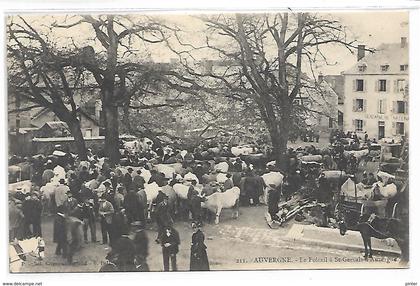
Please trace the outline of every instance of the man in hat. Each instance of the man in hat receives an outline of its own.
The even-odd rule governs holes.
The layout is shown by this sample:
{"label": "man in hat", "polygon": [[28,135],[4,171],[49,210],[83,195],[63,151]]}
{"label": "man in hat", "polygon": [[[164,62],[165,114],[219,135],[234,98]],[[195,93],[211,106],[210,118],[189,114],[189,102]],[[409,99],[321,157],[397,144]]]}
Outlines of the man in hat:
{"label": "man in hat", "polygon": [[179,234],[172,226],[168,226],[164,228],[164,230],[161,239],[162,252],[163,256],[164,271],[169,271],[169,264],[171,261],[171,265],[172,271],[177,271],[177,263],[176,256],[179,251],[179,247],[180,241]]}
{"label": "man in hat", "polygon": [[144,207],[140,202],[139,198],[136,193],[135,190],[131,189],[127,193],[124,198],[124,206],[128,222],[129,223],[131,223],[135,221],[144,221]]}
{"label": "man in hat", "polygon": [[88,197],[85,197],[83,201],[80,205],[81,205],[81,219],[83,222],[83,226],[84,240],[86,244],[88,240],[87,237],[87,231],[88,227],[90,229],[91,239],[92,242],[97,242],[96,235],[96,224],[95,209],[94,200]]}
{"label": "man in hat", "polygon": [[[22,205],[22,209],[24,217],[25,232],[26,236],[32,236],[40,237],[42,236],[41,225],[42,204],[38,197],[38,194],[35,192],[31,192],[33,193],[27,195]],[[30,226],[32,226],[32,230],[31,232]]]}
{"label": "man in hat", "polygon": [[161,189],[160,189],[156,199],[156,220],[158,231],[157,237],[155,241],[158,243],[161,241],[161,237],[163,233],[164,228],[170,225],[172,225],[173,222],[169,212],[168,201],[168,197],[163,193]]}
{"label": "man in hat", "polygon": [[98,211],[100,218],[102,237],[102,244],[107,244],[108,242],[108,237],[111,244],[113,243],[112,223],[114,212],[114,208],[112,204],[108,201],[107,202],[106,195],[104,194],[100,197],[99,202],[99,209]]}
{"label": "man in hat", "polygon": [[57,206],[57,211],[56,215],[54,219],[53,236],[53,242],[57,243],[57,246],[55,252],[56,255],[63,255],[63,257],[67,257],[68,247],[67,234],[66,219],[66,215],[65,217],[63,206],[59,206],[58,208]]}
{"label": "man in hat", "polygon": [[145,180],[141,175],[141,171],[142,170],[138,169],[135,176],[133,178],[133,186],[135,190],[144,189]]}
{"label": "man in hat", "polygon": [[135,247],[135,262],[137,271],[149,271],[149,267],[147,263],[147,257],[149,253],[148,250],[148,238],[146,233],[144,229],[144,223],[139,221],[138,221],[131,223],[133,235],[132,239],[134,243]]}
{"label": "man in hat", "polygon": [[321,202],[326,202],[330,199],[331,199],[332,192],[330,183],[329,182],[325,175],[325,173],[322,173],[318,181],[319,188],[318,195],[318,200]]}
{"label": "man in hat", "polygon": [[67,197],[67,193],[71,191],[67,185],[65,185],[65,179],[63,178],[62,177],[59,181],[59,185],[55,188],[54,195],[56,206],[57,207],[62,206],[65,201],[66,201]]}

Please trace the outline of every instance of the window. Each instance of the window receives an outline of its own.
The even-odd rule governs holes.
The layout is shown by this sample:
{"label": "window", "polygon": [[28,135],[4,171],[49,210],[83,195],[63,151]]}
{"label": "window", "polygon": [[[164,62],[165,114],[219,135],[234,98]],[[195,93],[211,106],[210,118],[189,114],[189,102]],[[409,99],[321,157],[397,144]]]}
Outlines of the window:
{"label": "window", "polygon": [[396,101],[396,107],[395,105],[396,109],[396,113],[401,114],[405,114],[406,112],[406,102],[404,101]]}
{"label": "window", "polygon": [[383,65],[381,65],[380,68],[382,72],[384,72],[388,71],[389,67],[389,65],[387,64]]}
{"label": "window", "polygon": [[379,91],[382,92],[386,92],[387,90],[387,81],[385,80],[379,80]]}
{"label": "window", "polygon": [[396,122],[396,126],[395,124],[396,130],[396,134],[399,135],[404,135],[405,133],[404,122]]}
{"label": "window", "polygon": [[353,111],[357,112],[361,112],[365,111],[365,100],[363,99],[355,99],[354,104],[354,106]]}
{"label": "window", "polygon": [[364,91],[364,80],[358,79],[356,81],[356,91]]}
{"label": "window", "polygon": [[92,136],[92,129],[86,129],[85,132],[85,137],[87,138],[91,138]]}
{"label": "window", "polygon": [[334,119],[330,117],[329,118],[329,128],[334,128]]}
{"label": "window", "polygon": [[379,100],[378,109],[378,113],[381,114],[385,114],[386,112],[386,100]]}
{"label": "window", "polygon": [[365,72],[367,67],[367,65],[366,64],[362,64],[358,66],[359,73],[360,72]]}
{"label": "window", "polygon": [[404,64],[406,65],[400,65],[400,71],[407,71],[408,69],[408,64]]}
{"label": "window", "polygon": [[396,92],[399,93],[403,93],[405,90],[406,84],[404,79],[399,79],[398,81],[397,79],[396,88]]}
{"label": "window", "polygon": [[363,120],[356,119],[355,122],[355,131],[360,132],[364,131],[363,130]]}

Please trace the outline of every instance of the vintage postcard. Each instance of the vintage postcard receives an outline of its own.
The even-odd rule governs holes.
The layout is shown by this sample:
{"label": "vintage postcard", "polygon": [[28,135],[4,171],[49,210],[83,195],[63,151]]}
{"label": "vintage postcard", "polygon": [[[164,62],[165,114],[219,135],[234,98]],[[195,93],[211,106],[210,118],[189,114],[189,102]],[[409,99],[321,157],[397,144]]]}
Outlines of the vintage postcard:
{"label": "vintage postcard", "polygon": [[409,81],[410,63],[409,12],[404,10],[334,11],[289,11],[258,13],[215,12],[211,13],[13,13],[6,16],[6,45],[8,136],[8,193],[9,269],[10,273],[79,272],[194,271],[288,269],[409,268],[409,261]]}

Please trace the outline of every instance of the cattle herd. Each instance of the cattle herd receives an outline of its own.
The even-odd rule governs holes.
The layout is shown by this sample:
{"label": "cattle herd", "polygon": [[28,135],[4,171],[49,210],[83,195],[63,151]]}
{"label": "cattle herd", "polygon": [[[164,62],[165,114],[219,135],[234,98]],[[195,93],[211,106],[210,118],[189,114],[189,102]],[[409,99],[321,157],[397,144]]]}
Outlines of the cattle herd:
{"label": "cattle herd", "polygon": [[[119,165],[111,166],[107,158],[88,150],[88,160],[80,160],[74,155],[58,146],[53,154],[21,158],[14,156],[9,159],[9,208],[11,222],[10,239],[21,239],[26,236],[35,235],[41,236],[40,222],[43,216],[61,212],[80,220],[86,241],[87,224],[91,228],[101,216],[100,198],[104,198],[112,204],[114,221],[110,223],[111,228],[101,222],[103,240],[107,232],[115,238],[121,228],[118,224],[142,220],[145,224],[156,218],[156,211],[160,193],[165,194],[170,220],[187,219],[190,211],[193,215],[193,220],[197,220],[197,209],[194,217],[194,203],[190,192],[194,192],[200,198],[199,209],[199,222],[204,218],[211,218],[212,222],[218,224],[222,209],[232,209],[232,217],[239,217],[239,206],[268,204],[268,189],[276,189],[281,193],[283,201],[288,201],[295,193],[304,192],[309,193],[312,198],[327,203],[334,199],[336,192],[349,198],[358,193],[367,198],[379,195],[386,199],[395,196],[400,190],[401,186],[392,181],[396,176],[376,169],[372,184],[362,181],[362,177],[366,175],[367,166],[375,162],[375,158],[369,148],[345,149],[342,144],[335,142],[328,147],[321,149],[311,146],[288,150],[283,170],[279,168],[269,149],[254,145],[234,146],[223,145],[201,146],[189,150],[177,149],[170,145],[155,147],[153,141],[147,138],[121,143],[121,159]],[[133,199],[138,200],[137,204],[127,201]],[[141,211],[126,209],[136,207]],[[80,236],[77,241],[82,240],[81,229]],[[118,215],[125,219],[117,219]]]}

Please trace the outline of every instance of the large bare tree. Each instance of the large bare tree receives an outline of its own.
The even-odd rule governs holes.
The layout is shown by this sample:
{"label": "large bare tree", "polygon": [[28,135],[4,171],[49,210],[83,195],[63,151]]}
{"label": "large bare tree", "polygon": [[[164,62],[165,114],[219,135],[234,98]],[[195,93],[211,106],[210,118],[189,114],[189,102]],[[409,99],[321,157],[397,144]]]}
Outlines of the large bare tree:
{"label": "large bare tree", "polygon": [[47,108],[56,114],[59,119],[66,123],[75,141],[75,146],[80,159],[86,159],[87,150],[81,129],[77,106],[75,100],[76,93],[79,92],[83,85],[83,70],[79,68],[69,66],[62,63],[78,56],[79,51],[60,51],[54,43],[49,41],[43,36],[26,21],[21,17],[9,19],[7,28],[8,40],[8,91],[13,99],[19,101],[32,103],[8,112],[26,112],[33,108],[39,107],[43,107]]}
{"label": "large bare tree", "polygon": [[[190,75],[201,79],[205,86],[233,99],[242,101],[246,104],[253,104],[257,110],[260,118],[265,124],[269,133],[274,155],[279,166],[284,167],[284,162],[290,130],[293,125],[294,100],[300,96],[303,87],[314,92],[322,92],[316,81],[314,70],[319,61],[329,64],[324,47],[328,45],[342,45],[350,51],[357,47],[354,42],[347,39],[345,27],[338,21],[327,15],[319,15],[311,13],[275,13],[271,14],[243,14],[229,15],[223,14],[202,18],[207,26],[206,41],[205,47],[195,47],[191,44],[181,43],[184,49],[180,51],[174,48],[171,49],[177,53]],[[211,51],[212,58],[219,63],[204,71],[200,71],[191,66],[191,59],[198,50],[206,49]]]}

